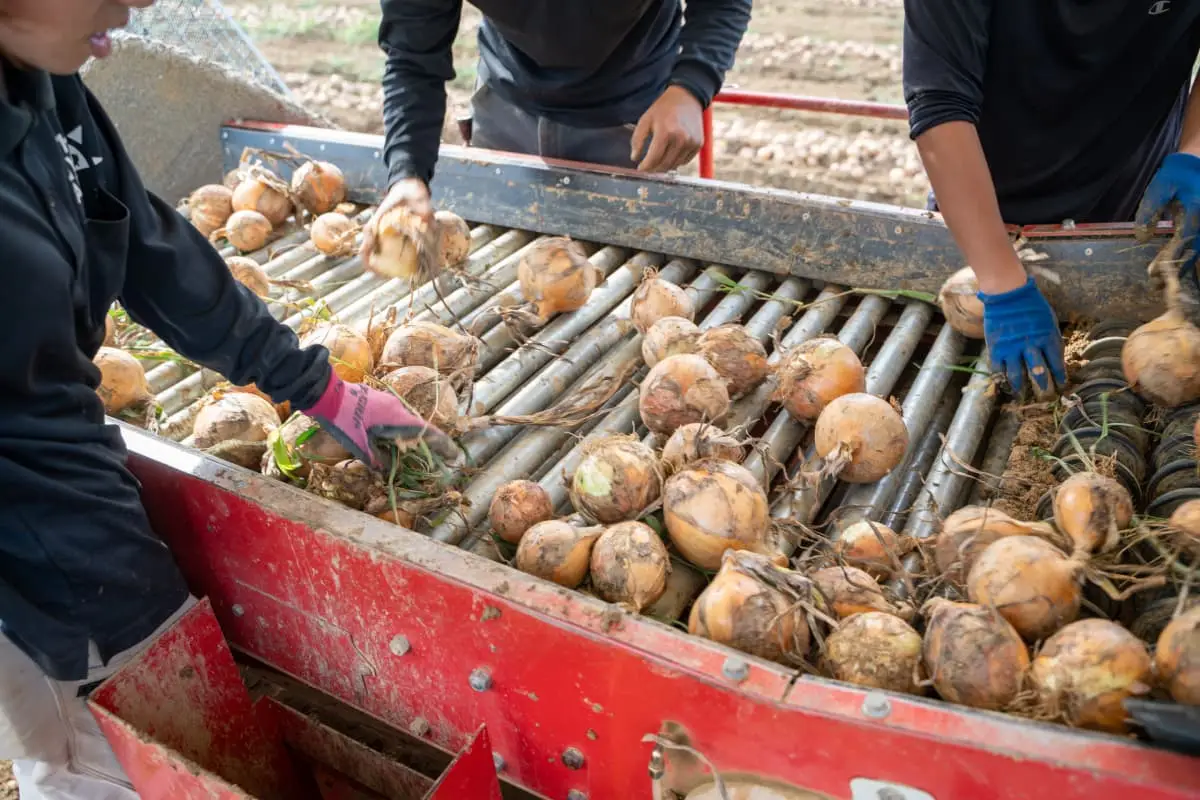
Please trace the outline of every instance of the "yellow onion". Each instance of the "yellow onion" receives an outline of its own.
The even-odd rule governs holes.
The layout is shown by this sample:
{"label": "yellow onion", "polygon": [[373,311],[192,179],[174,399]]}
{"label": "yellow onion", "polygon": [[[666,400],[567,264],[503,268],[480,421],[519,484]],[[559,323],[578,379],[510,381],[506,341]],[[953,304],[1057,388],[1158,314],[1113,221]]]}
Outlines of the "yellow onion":
{"label": "yellow onion", "polygon": [[866,393],[853,393],[838,397],[828,404],[817,419],[814,435],[814,442],[817,454],[825,461],[825,473],[848,483],[874,483],[890,473],[904,458],[908,444],[908,431],[900,415],[886,400]]}
{"label": "yellow onion", "polygon": [[662,450],[661,458],[667,473],[674,473],[697,461],[710,458],[720,459],[740,464],[744,453],[742,445],[734,438],[719,428],[705,423],[690,423],[678,428],[668,439]]}
{"label": "yellow onion", "polygon": [[1151,658],[1144,644],[1125,628],[1106,619],[1084,619],[1067,625],[1047,639],[1032,664],[1030,678],[1042,708],[1055,716],[1061,716],[1072,726],[1116,733],[1127,732],[1127,716],[1123,704],[1126,698],[1148,694],[1153,679]]}
{"label": "yellow onion", "polygon": [[231,246],[242,252],[248,252],[260,249],[266,245],[273,230],[272,224],[265,216],[256,211],[248,210],[240,210],[233,213],[227,221],[224,227],[214,231],[210,238],[225,238]]}
{"label": "yellow onion", "polygon": [[521,294],[533,307],[535,314],[544,322],[556,314],[577,310],[587,303],[593,290],[600,280],[600,273],[588,260],[583,248],[576,242],[564,237],[553,237],[538,240],[526,249],[518,264],[518,277]]}
{"label": "yellow onion", "polygon": [[763,345],[741,325],[729,324],[708,329],[699,337],[697,352],[708,361],[725,381],[730,396],[734,398],[744,395],[759,385],[770,372],[766,351]]}
{"label": "yellow onion", "polygon": [[1135,391],[1157,405],[1174,408],[1200,399],[1200,330],[1177,311],[1170,311],[1140,326],[1128,336],[1122,348],[1121,357],[1124,376]]}
{"label": "yellow onion", "polygon": [[915,694],[920,692],[918,683],[922,651],[922,638],[908,623],[889,613],[865,612],[849,617],[825,640],[823,660],[827,670],[835,679],[861,686],[903,693]]}
{"label": "yellow onion", "polygon": [[219,185],[206,185],[198,188],[189,196],[187,204],[189,218],[194,227],[207,237],[225,225],[234,210],[232,204],[233,194],[230,189]]}
{"label": "yellow onion", "polygon": [[1191,705],[1200,705],[1200,605],[1196,605],[1178,616],[1164,628],[1157,641],[1155,652],[1155,668],[1162,685],[1176,702]]}
{"label": "yellow onion", "polygon": [[257,262],[250,258],[241,256],[233,256],[226,259],[226,263],[231,273],[236,280],[248,288],[259,297],[267,297],[270,292],[271,283],[266,271]]}
{"label": "yellow onion", "polygon": [[900,537],[888,526],[869,520],[860,520],[845,526],[833,544],[833,551],[839,562],[860,569],[877,578],[887,578],[900,566],[900,558],[912,549],[912,541],[907,537]]}
{"label": "yellow onion", "polygon": [[666,317],[680,317],[690,321],[694,319],[695,311],[693,302],[685,290],[670,282],[658,277],[654,269],[646,269],[643,279],[631,298],[630,317],[639,333],[645,334],[655,323]]}
{"label": "yellow onion", "polygon": [[838,619],[846,619],[856,614],[874,611],[905,617],[911,616],[910,608],[893,605],[887,598],[878,582],[863,570],[846,566],[833,566],[814,571],[809,575],[826,605]]}
{"label": "yellow onion", "polygon": [[351,458],[332,465],[315,462],[311,464],[311,468],[305,487],[309,492],[357,510],[363,510],[371,499],[386,492],[382,476],[363,462]]}
{"label": "yellow onion", "polygon": [[287,194],[280,188],[272,185],[273,181],[268,177],[259,175],[249,177],[238,184],[232,195],[232,206],[235,211],[255,211],[265,217],[274,228],[286,222],[293,210],[292,203]]}
{"label": "yellow onion", "polygon": [[962,585],[979,554],[993,542],[1006,536],[1036,536],[1042,538],[1053,537],[1053,530],[1048,524],[1037,522],[1033,523],[1018,521],[998,509],[981,506],[965,506],[950,514],[943,522],[935,542],[934,552],[939,574],[945,577],[954,585]]}
{"label": "yellow onion", "polygon": [[489,505],[488,518],[493,533],[507,543],[518,544],[525,533],[531,526],[553,519],[554,509],[548,493],[538,483],[524,479],[507,482],[497,489]]}
{"label": "yellow onion", "polygon": [[345,381],[351,383],[360,383],[372,370],[371,348],[365,337],[346,325],[331,323],[321,323],[304,336],[300,343],[302,348],[320,344],[329,350],[329,360],[335,373]]}
{"label": "yellow onion", "polygon": [[641,347],[643,358],[648,367],[652,367],[669,356],[696,353],[698,348],[698,342],[701,335],[700,329],[691,321],[682,317],[664,317],[656,322],[644,335]]}
{"label": "yellow onion", "polygon": [[424,366],[438,371],[441,375],[454,379],[473,380],[477,368],[480,340],[473,336],[455,331],[436,323],[428,322],[412,322],[394,329],[384,345],[381,365],[385,370],[405,366]]}
{"label": "yellow onion", "polygon": [[273,399],[266,393],[257,387],[254,383],[239,386],[235,385],[221,386],[223,391],[228,393],[239,392],[247,392],[255,395],[272,404],[276,411],[277,415],[280,420],[287,420],[291,415],[291,407],[290,402],[285,400],[281,403],[275,403]]}
{"label": "yellow onion", "polygon": [[455,268],[469,256],[471,241],[471,233],[469,225],[463,218],[452,212],[443,210],[435,213],[435,220],[438,229],[440,256],[441,264],[443,269]]}
{"label": "yellow onion", "polygon": [[996,610],[1029,642],[1046,638],[1078,616],[1082,597],[1081,584],[1082,564],[1069,558],[1051,544],[1042,539],[1029,536],[1008,536],[997,540],[984,549],[976,559],[968,574],[967,587],[971,601]]}
{"label": "yellow onion", "polygon": [[822,336],[806,341],[787,351],[777,370],[778,383],[772,399],[781,404],[791,417],[799,421],[814,421],[821,413],[833,400],[844,395],[865,392],[865,371],[859,358],[853,350],[835,338]]}
{"label": "yellow onion", "polygon": [[662,486],[662,473],[655,453],[635,436],[613,435],[590,439],[584,442],[582,458],[572,477],[570,491],[572,503],[577,511],[603,524],[609,524],[635,519],[660,497]]}
{"label": "yellow onion", "polygon": [[529,528],[520,539],[514,563],[517,568],[525,572],[569,588],[576,588],[588,574],[592,548],[604,529],[600,526],[579,527],[563,520],[551,520],[538,523]]}
{"label": "yellow onion", "polygon": [[670,356],[657,363],[649,372],[640,387],[639,410],[644,423],[652,432],[670,436],[678,427],[695,422],[720,423],[730,407],[730,398],[723,379],[710,364],[698,355],[685,354]]}
{"label": "yellow onion", "polygon": [[1176,508],[1169,519],[1168,523],[1175,547],[1187,554],[1193,559],[1200,559],[1200,499],[1193,499],[1185,502]]}
{"label": "yellow onion", "polygon": [[436,371],[428,367],[416,366],[392,370],[380,382],[391,392],[404,401],[408,408],[435,427],[448,430],[453,428],[459,419],[457,395],[449,382]]}
{"label": "yellow onion", "polygon": [[372,515],[377,518],[405,528],[411,529],[416,520],[416,516],[408,510],[398,503],[395,509],[388,507],[376,512]]}
{"label": "yellow onion", "polygon": [[591,554],[590,571],[592,587],[597,595],[608,602],[619,604],[639,613],[663,595],[671,568],[668,551],[657,533],[646,524],[635,521],[626,521],[608,527],[595,543]]}
{"label": "yellow onion", "polygon": [[942,286],[938,295],[938,304],[951,328],[969,338],[980,339],[984,338],[983,319],[983,305],[977,294],[979,290],[978,283],[974,272],[970,266],[961,269],[949,277]]}
{"label": "yellow onion", "polygon": [[926,673],[939,695],[947,701],[977,708],[997,710],[1005,708],[1014,701],[1022,689],[1030,666],[1029,652],[1017,631],[995,610],[973,604],[952,602],[942,598],[933,598],[921,609],[926,621],[923,645],[923,661]]}
{"label": "yellow onion", "polygon": [[300,206],[314,216],[329,212],[346,199],[346,186],[342,171],[335,164],[319,161],[307,161],[293,172],[290,186],[292,195]]}
{"label": "yellow onion", "polygon": [[342,257],[355,252],[358,226],[346,216],[337,212],[327,212],[316,217],[310,228],[310,238],[315,248],[324,255],[330,257]]}
{"label": "yellow onion", "polygon": [[222,184],[225,188],[229,189],[231,193],[246,177],[246,170],[242,167],[238,167],[226,173],[223,178]]}
{"label": "yellow onion", "polygon": [[[295,413],[268,437],[269,447],[263,471],[268,476],[280,479],[291,477],[303,479],[309,475],[312,464],[317,463],[329,466],[350,459],[350,453],[329,433],[320,427],[316,421],[300,413]],[[281,464],[276,453],[286,454],[285,463]]]}
{"label": "yellow onion", "polygon": [[204,450],[226,441],[258,442],[266,440],[271,432],[278,428],[280,421],[273,404],[250,392],[231,392],[223,395],[220,399],[201,408],[196,417],[193,429],[194,447]]}
{"label": "yellow onion", "polygon": [[719,568],[726,550],[749,550],[760,553],[772,553],[769,532],[770,518],[766,494],[752,473],[740,465],[718,459],[708,459],[694,463],[667,479],[663,492],[664,521],[671,541],[685,559],[702,569],[715,570]]}
{"label": "yellow onion", "polygon": [[1113,551],[1120,542],[1120,531],[1128,527],[1132,519],[1134,509],[1130,493],[1117,480],[1091,472],[1081,472],[1071,476],[1055,490],[1053,505],[1055,522],[1058,528],[1072,540],[1076,552],[1084,555]]}
{"label": "yellow onion", "polygon": [[99,385],[96,390],[108,415],[115,415],[132,406],[147,402],[153,397],[142,365],[136,358],[122,350],[110,347],[101,347],[92,361],[101,373]]}

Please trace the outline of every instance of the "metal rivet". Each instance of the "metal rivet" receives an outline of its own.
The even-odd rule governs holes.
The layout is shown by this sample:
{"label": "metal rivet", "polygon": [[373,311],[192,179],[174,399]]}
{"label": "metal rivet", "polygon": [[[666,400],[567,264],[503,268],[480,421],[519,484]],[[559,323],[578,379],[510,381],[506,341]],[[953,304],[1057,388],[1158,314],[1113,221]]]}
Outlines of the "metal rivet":
{"label": "metal rivet", "polygon": [[483,692],[491,688],[492,684],[492,679],[490,673],[486,668],[481,667],[475,669],[470,673],[469,680],[469,684],[474,691]]}
{"label": "metal rivet", "polygon": [[243,616],[245,612],[243,607],[239,604],[232,605],[232,612],[235,616],[239,617]]}
{"label": "metal rivet", "polygon": [[381,153],[378,151],[373,152],[373,157],[377,160],[381,157]]}
{"label": "metal rivet", "polygon": [[569,176],[565,177],[563,177],[562,182],[563,185],[568,185],[572,182]]}
{"label": "metal rivet", "polygon": [[411,649],[411,644],[405,635],[398,634],[389,642],[389,649],[391,653],[397,656],[402,656],[407,654]]}
{"label": "metal rivet", "polygon": [[225,132],[222,132],[222,139],[228,140],[227,139],[229,138],[229,134],[226,130]]}
{"label": "metal rivet", "polygon": [[496,772],[504,771],[506,763],[503,757],[498,753],[493,752],[493,760]]}
{"label": "metal rivet", "polygon": [[749,664],[743,659],[736,656],[731,656],[726,658],[722,666],[722,672],[725,677],[731,681],[740,682],[745,680],[749,674]]}
{"label": "metal rivet", "polygon": [[269,144],[274,145],[276,142],[275,137],[274,139],[273,137],[269,139]]}
{"label": "metal rivet", "polygon": [[864,715],[875,718],[884,718],[890,714],[890,702],[887,697],[879,693],[870,693],[864,699],[861,710]]}
{"label": "metal rivet", "polygon": [[1089,247],[1084,250],[1086,256],[1092,256],[1094,251],[1093,252],[1093,248]]}
{"label": "metal rivet", "polygon": [[567,800],[587,800],[587,794],[577,789],[573,789],[568,792]]}
{"label": "metal rivet", "polygon": [[581,769],[584,765],[585,761],[584,756],[581,751],[574,747],[568,747],[562,754],[561,758],[564,765],[570,769],[575,770]]}
{"label": "metal rivet", "polygon": [[326,145],[324,144],[320,144],[319,146],[319,150],[321,151],[325,151],[326,147]]}
{"label": "metal rivet", "polygon": [[409,730],[414,736],[423,737],[431,730],[429,724],[423,717],[416,717],[409,726]]}
{"label": "metal rivet", "polygon": [[899,235],[903,233],[903,231],[902,227],[898,225],[894,229],[895,234]]}
{"label": "metal rivet", "polygon": [[811,218],[811,213],[807,212],[806,212],[802,214],[802,220],[805,221],[809,221]]}

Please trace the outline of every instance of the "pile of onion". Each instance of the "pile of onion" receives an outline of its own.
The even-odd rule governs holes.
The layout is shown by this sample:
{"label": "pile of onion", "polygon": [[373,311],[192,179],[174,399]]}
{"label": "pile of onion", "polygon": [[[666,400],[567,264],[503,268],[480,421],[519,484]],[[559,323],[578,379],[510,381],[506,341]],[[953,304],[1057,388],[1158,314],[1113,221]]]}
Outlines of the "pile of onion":
{"label": "pile of onion", "polygon": [[739,397],[753,390],[767,377],[770,371],[766,350],[760,341],[755,338],[741,325],[727,324],[708,329],[700,337],[697,344],[697,353],[708,361],[725,381],[727,389],[731,398]]}
{"label": "pile of onion", "polygon": [[522,571],[554,582],[568,588],[577,588],[588,575],[593,546],[604,530],[603,526],[580,526],[566,520],[550,520],[538,523],[526,530],[519,543],[515,558],[515,566]]}
{"label": "pile of onion", "polygon": [[92,361],[101,372],[100,383],[96,390],[108,415],[115,415],[133,406],[148,402],[153,397],[142,365],[136,358],[122,350],[110,347],[101,347]]}
{"label": "pile of onion", "polygon": [[861,569],[845,566],[833,566],[814,571],[809,576],[823,600],[825,605],[837,619],[846,619],[856,614],[871,612],[882,612],[905,618],[911,617],[911,608],[896,605],[889,601],[876,579]]}
{"label": "pile of onion", "polygon": [[1077,618],[1082,600],[1081,588],[1083,563],[1067,556],[1047,541],[1036,537],[1019,535],[999,538],[979,553],[967,576],[967,588],[971,601],[996,610],[1012,625],[1025,640],[1031,642],[1044,639]]}
{"label": "pile of onion", "polygon": [[321,323],[304,336],[300,343],[301,347],[316,345],[324,346],[329,352],[329,360],[335,373],[346,382],[355,383],[361,382],[371,371],[373,365],[370,346],[365,337],[348,326],[334,323]]}
{"label": "pile of onion", "polygon": [[416,414],[434,426],[444,430],[452,430],[459,419],[457,396],[449,381],[428,366],[401,367],[388,373],[380,380],[386,388],[402,400]]}
{"label": "pile of onion", "polygon": [[720,459],[740,464],[744,454],[743,446],[734,438],[718,427],[704,423],[690,423],[677,429],[668,439],[662,449],[661,459],[667,473],[674,473],[697,461],[711,458]]}
{"label": "pile of onion", "polygon": [[315,248],[324,255],[330,257],[341,257],[351,254],[355,249],[358,226],[349,218],[343,214],[334,211],[323,213],[316,217],[310,228],[310,238]]}
{"label": "pile of onion", "polygon": [[470,227],[464,219],[453,212],[443,210],[435,213],[435,220],[438,230],[440,257],[442,268],[447,269],[454,268],[460,265],[469,256],[471,241],[471,234]]}
{"label": "pile of onion", "polygon": [[814,443],[817,454],[825,461],[824,475],[837,477],[848,483],[873,483],[884,477],[903,461],[908,445],[908,431],[899,413],[884,399],[865,393],[854,393],[841,396],[831,401],[820,414],[815,425]]}
{"label": "pile of onion", "polygon": [[266,218],[272,227],[278,227],[287,221],[293,210],[293,205],[288,193],[288,186],[277,177],[263,169],[257,168],[247,177],[239,183],[232,193],[232,206],[235,212],[242,211],[254,211]]}
{"label": "pile of onion", "polygon": [[479,339],[432,322],[412,322],[395,328],[389,336],[383,348],[381,366],[386,369],[408,366],[422,366],[431,368],[456,382],[473,380],[478,366],[478,356],[481,343]]}
{"label": "pile of onion", "polygon": [[257,262],[250,258],[242,256],[233,256],[226,259],[226,263],[233,277],[248,288],[259,297],[267,297],[270,292],[271,282],[265,270]]}
{"label": "pile of onion", "polygon": [[586,254],[580,244],[565,237],[552,237],[537,240],[525,250],[518,264],[518,277],[521,294],[530,305],[538,318],[544,323],[556,314],[577,310],[586,304],[601,277],[599,270],[589,262]]}
{"label": "pile of onion", "polygon": [[919,693],[920,668],[922,653],[922,638],[907,622],[889,613],[865,612],[849,617],[826,639],[823,654],[823,660],[828,671],[835,679],[866,687],[911,694]]}
{"label": "pile of onion", "polygon": [[226,441],[265,442],[269,435],[279,427],[280,421],[273,405],[258,395],[248,392],[229,392],[216,401],[206,405],[199,411],[194,422],[193,440],[196,447],[204,450]]}
{"label": "pile of onion", "polygon": [[589,439],[583,445],[583,456],[572,477],[570,491],[571,502],[577,511],[603,524],[608,524],[637,519],[653,503],[659,499],[662,488],[662,473],[656,454],[635,436],[612,435]]}
{"label": "pile of onion", "polygon": [[1134,390],[1158,406],[1177,407],[1200,399],[1200,330],[1185,318],[1179,311],[1170,310],[1157,318],[1138,327],[1127,338],[1122,348],[1121,357],[1124,376]]}
{"label": "pile of onion", "polygon": [[1168,525],[1171,531],[1174,547],[1187,555],[1193,560],[1200,560],[1200,499],[1193,499],[1180,504],[1172,514],[1168,521]]}
{"label": "pile of onion", "polygon": [[591,553],[590,572],[593,591],[601,598],[639,612],[658,600],[664,592],[671,568],[668,551],[658,534],[646,524],[635,521],[626,521],[608,527],[595,543]]}
{"label": "pile of onion", "polygon": [[998,710],[1009,706],[1022,690],[1030,665],[1029,652],[1017,631],[995,610],[973,604],[952,602],[942,598],[932,598],[921,610],[926,621],[923,645],[923,661],[926,673],[939,695],[947,701],[977,708]]}
{"label": "pile of onion", "polygon": [[730,398],[721,375],[700,355],[685,354],[670,356],[657,363],[650,371],[640,386],[639,411],[644,424],[655,433],[668,436],[681,426],[696,422],[720,423],[730,408]]}
{"label": "pile of onion", "polygon": [[664,521],[671,541],[685,560],[703,569],[716,570],[721,566],[724,553],[728,550],[747,550],[759,553],[773,553],[767,495],[752,473],[740,465],[720,459],[707,459],[692,464],[669,477],[663,488]]}
{"label": "pile of onion", "polygon": [[886,579],[900,568],[900,559],[911,550],[914,544],[910,537],[900,537],[888,526],[869,520],[859,520],[843,527],[833,545],[833,553],[840,563],[863,570],[875,578]]}
{"label": "pile of onion", "polygon": [[680,317],[690,321],[694,320],[695,312],[694,304],[686,291],[676,285],[657,276],[657,270],[647,268],[643,274],[643,279],[631,298],[630,317],[639,333],[646,334],[654,324],[665,317]]}
{"label": "pile of onion", "polygon": [[643,358],[648,367],[652,367],[669,356],[696,353],[701,333],[700,329],[691,321],[682,317],[664,317],[656,322],[644,335],[641,347]]}
{"label": "pile of onion", "polygon": [[1127,732],[1127,715],[1123,705],[1126,698],[1148,694],[1153,680],[1153,663],[1145,645],[1125,628],[1109,620],[1092,618],[1081,620],[1067,625],[1046,640],[1032,664],[1030,678],[1042,710],[1064,720],[1073,726],[1115,733]]}
{"label": "pile of onion", "polygon": [[266,246],[274,227],[263,214],[252,210],[240,210],[234,212],[228,219],[223,227],[216,230],[209,237],[214,240],[224,238],[236,249],[242,252],[251,252]]}
{"label": "pile of onion", "polygon": [[969,338],[980,339],[984,338],[983,319],[983,304],[978,298],[979,287],[976,276],[970,266],[961,269],[949,277],[942,286],[937,297],[939,307],[951,328]]}
{"label": "pile of onion", "polygon": [[965,506],[950,514],[943,522],[935,541],[934,552],[938,572],[956,586],[961,586],[979,554],[995,541],[1008,536],[1034,536],[1048,539],[1054,536],[1053,528],[1044,523],[1033,523],[1018,521],[997,509],[981,506]]}
{"label": "pile of onion", "polygon": [[350,458],[350,453],[330,434],[319,426],[316,421],[300,413],[295,413],[275,432],[268,437],[269,444],[268,455],[263,471],[268,476],[283,479],[286,474],[274,455],[277,448],[285,453],[292,464],[290,473],[298,478],[307,478],[314,463],[332,465]]}
{"label": "pile of onion", "polygon": [[1114,479],[1091,472],[1081,472],[1071,476],[1055,489],[1053,504],[1054,518],[1057,528],[1071,538],[1075,554],[1082,558],[1114,550],[1120,544],[1120,532],[1131,524],[1134,509],[1131,496],[1124,486]]}
{"label": "pile of onion", "polygon": [[492,532],[501,539],[511,544],[518,544],[525,532],[535,525],[553,519],[554,509],[548,493],[538,483],[527,480],[514,480],[504,484],[497,489],[489,506],[488,517]]}
{"label": "pile of onion", "polygon": [[291,193],[297,204],[314,216],[324,214],[331,211],[346,198],[345,180],[342,171],[335,164],[319,161],[308,161],[293,172],[290,187]]}
{"label": "pile of onion", "polygon": [[187,203],[189,219],[195,228],[207,237],[224,226],[233,212],[233,194],[230,189],[220,185],[206,185],[198,188],[189,197]]}
{"label": "pile of onion", "polygon": [[1155,668],[1162,685],[1176,702],[1192,705],[1200,705],[1200,605],[1196,605],[1178,616],[1167,625],[1158,638],[1155,651]]}
{"label": "pile of onion", "polygon": [[787,351],[777,369],[777,386],[772,399],[781,404],[793,419],[804,422],[816,420],[824,409],[834,400],[844,395],[865,392],[865,371],[859,358],[853,350],[835,338],[823,336],[806,341]]}

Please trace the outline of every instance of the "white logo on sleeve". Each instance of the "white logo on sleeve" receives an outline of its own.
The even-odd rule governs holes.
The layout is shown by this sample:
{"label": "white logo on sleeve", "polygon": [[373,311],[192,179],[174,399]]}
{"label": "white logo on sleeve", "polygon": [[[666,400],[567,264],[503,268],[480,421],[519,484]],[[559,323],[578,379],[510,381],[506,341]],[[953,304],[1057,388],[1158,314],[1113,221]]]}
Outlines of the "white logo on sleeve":
{"label": "white logo on sleeve", "polygon": [[83,141],[83,134],[81,126],[77,126],[65,136],[58,134],[54,136],[62,151],[66,162],[70,168],[69,175],[77,202],[82,205],[83,199],[82,190],[78,178],[78,173],[103,162],[103,157],[93,157],[89,159],[80,148]]}
{"label": "white logo on sleeve", "polygon": [[1154,16],[1165,14],[1170,10],[1172,0],[1157,0],[1153,2],[1149,9],[1148,14]]}

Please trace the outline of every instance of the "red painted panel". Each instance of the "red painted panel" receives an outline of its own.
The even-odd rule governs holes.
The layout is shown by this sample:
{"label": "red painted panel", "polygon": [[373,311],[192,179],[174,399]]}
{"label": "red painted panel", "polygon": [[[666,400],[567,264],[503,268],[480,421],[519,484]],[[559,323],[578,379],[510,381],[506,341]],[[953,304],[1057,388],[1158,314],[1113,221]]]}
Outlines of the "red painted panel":
{"label": "red painted panel", "polygon": [[435,784],[427,800],[460,800],[465,797],[479,800],[502,800],[486,726],[481,728]]}

